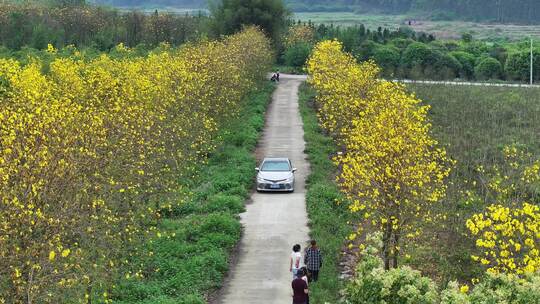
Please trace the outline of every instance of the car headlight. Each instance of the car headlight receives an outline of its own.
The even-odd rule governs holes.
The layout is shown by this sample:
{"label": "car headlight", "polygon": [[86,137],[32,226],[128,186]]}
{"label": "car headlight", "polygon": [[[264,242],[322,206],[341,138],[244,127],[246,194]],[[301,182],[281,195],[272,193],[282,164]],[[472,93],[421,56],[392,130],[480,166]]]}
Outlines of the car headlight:
{"label": "car headlight", "polygon": [[287,183],[292,183],[294,179],[294,177],[291,177],[287,179],[284,181]]}
{"label": "car headlight", "polygon": [[263,178],[259,177],[257,177],[257,181],[261,183],[265,182],[265,180]]}

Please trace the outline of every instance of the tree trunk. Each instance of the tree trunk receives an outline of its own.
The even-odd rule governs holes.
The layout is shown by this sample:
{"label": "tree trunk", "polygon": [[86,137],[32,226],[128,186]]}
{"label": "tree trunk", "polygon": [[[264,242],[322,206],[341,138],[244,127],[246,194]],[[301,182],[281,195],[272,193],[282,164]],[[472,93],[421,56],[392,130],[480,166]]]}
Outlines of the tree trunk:
{"label": "tree trunk", "polygon": [[392,223],[388,222],[384,224],[383,249],[383,255],[385,271],[390,269],[390,253],[392,246]]}
{"label": "tree trunk", "polygon": [[397,268],[398,266],[398,260],[399,250],[397,249],[399,245],[400,233],[399,228],[398,230],[394,232],[394,239],[393,246],[394,250],[393,257],[393,268]]}

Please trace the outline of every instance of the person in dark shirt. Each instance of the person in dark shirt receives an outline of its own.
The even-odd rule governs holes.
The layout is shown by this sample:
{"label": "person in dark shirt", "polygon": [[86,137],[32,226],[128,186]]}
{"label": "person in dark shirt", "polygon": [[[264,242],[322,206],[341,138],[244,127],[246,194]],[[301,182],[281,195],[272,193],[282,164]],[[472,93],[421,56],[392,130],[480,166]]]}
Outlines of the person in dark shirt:
{"label": "person in dark shirt", "polygon": [[303,275],[303,274],[302,270],[299,270],[298,276],[293,280],[291,284],[293,292],[293,304],[305,304],[307,303],[308,291],[308,286],[305,280],[302,279]]}
{"label": "person in dark shirt", "polygon": [[311,245],[308,249],[307,247],[304,258],[304,262],[310,274],[310,277],[313,282],[317,282],[318,278],[319,271],[322,266],[323,259],[321,252],[317,246],[316,240],[311,240]]}

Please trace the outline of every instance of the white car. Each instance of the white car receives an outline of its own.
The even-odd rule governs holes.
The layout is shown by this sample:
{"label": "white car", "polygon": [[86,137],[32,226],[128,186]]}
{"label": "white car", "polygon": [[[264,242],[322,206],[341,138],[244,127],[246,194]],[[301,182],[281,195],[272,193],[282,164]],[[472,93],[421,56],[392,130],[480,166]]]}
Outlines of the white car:
{"label": "white car", "polygon": [[265,158],[259,167],[255,169],[258,171],[257,178],[257,191],[275,191],[294,192],[294,184],[295,180],[294,173],[297,169],[292,167],[291,161],[287,158]]}

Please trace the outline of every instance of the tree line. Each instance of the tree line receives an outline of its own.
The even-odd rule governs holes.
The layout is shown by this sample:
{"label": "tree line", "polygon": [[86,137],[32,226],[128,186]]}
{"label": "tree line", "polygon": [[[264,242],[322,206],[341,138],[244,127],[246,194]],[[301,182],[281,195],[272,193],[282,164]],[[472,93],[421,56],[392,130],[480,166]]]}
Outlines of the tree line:
{"label": "tree line", "polygon": [[432,0],[428,1],[420,0],[341,0],[337,1],[319,0],[289,0],[290,4],[293,10],[300,11],[336,11],[355,10],[361,12],[372,12],[400,14],[405,13],[417,13],[426,14],[435,19],[462,19],[480,21],[511,22],[526,23],[540,23],[540,2],[535,0]]}
{"label": "tree line", "polygon": [[[3,200],[0,204],[0,303],[109,303],[117,280],[134,275],[139,278],[157,274],[160,267],[153,265],[135,265],[132,261],[149,241],[166,236],[156,228],[159,218],[190,199],[187,187],[199,168],[215,150],[219,132],[233,120],[245,106],[244,98],[263,77],[272,60],[269,41],[259,29],[246,28],[243,32],[214,41],[185,44],[182,48],[151,52],[150,56],[117,60],[104,54],[91,61],[58,57],[51,62],[49,71],[44,73],[40,59],[24,65],[13,59],[0,58],[0,191]],[[53,57],[57,50],[52,47],[48,51]]]}
{"label": "tree line", "polygon": [[[528,41],[512,43],[491,43],[473,39],[472,35],[466,34],[459,40],[438,40],[432,35],[416,32],[406,27],[395,30],[384,29],[380,27],[375,30],[371,30],[362,25],[347,27],[297,22],[291,31],[311,29],[311,38],[297,41],[291,44],[285,49],[283,58],[285,65],[302,66],[309,55],[313,46],[316,41],[337,39],[343,43],[343,49],[350,53],[359,61],[374,60],[382,69],[382,76],[389,78],[427,79],[434,80],[451,80],[459,78],[466,80],[493,80],[528,81],[530,69],[530,46]],[[535,81],[540,80],[540,49],[535,46],[533,53],[534,61],[533,68]]]}
{"label": "tree line", "polygon": [[99,50],[108,50],[120,43],[133,47],[140,44],[154,46],[162,42],[167,42],[173,45],[182,44],[199,35],[207,18],[202,15],[193,16],[189,15],[180,15],[155,11],[152,15],[134,11],[123,13],[117,10],[109,8],[82,4],[74,5],[49,6],[40,4],[8,4],[0,4],[0,44],[12,50],[18,50],[24,47],[29,47],[39,49],[45,49],[49,43],[58,48],[69,45],[73,45],[77,47],[93,47]]}
{"label": "tree line", "polygon": [[282,0],[259,1],[255,0],[225,0],[216,2],[210,8],[210,14],[200,12],[196,14],[178,14],[170,12],[160,12],[156,10],[152,13],[145,13],[137,10],[123,11],[103,6],[87,4],[80,0],[65,0],[60,2],[0,3],[0,53],[17,51],[23,49],[27,52],[33,49],[44,50],[50,44],[59,50],[69,45],[81,49],[93,49],[97,51],[109,51],[120,44],[148,51],[163,42],[173,46],[177,46],[195,40],[216,39],[224,35],[234,34],[247,25],[256,25],[272,40],[275,47],[280,49],[280,40],[288,25],[289,12]]}

